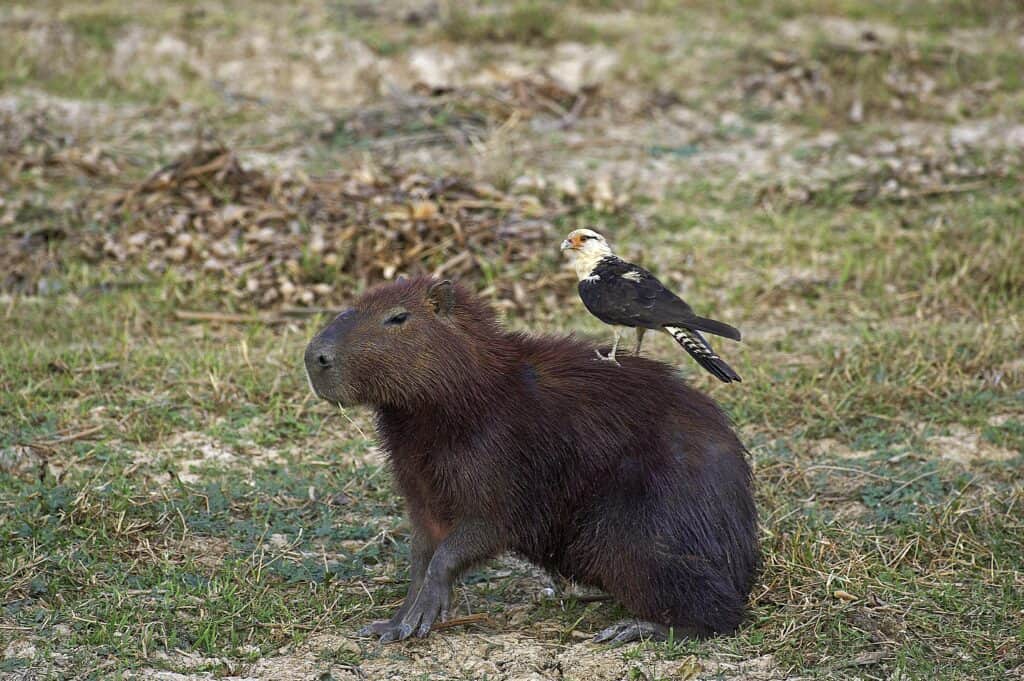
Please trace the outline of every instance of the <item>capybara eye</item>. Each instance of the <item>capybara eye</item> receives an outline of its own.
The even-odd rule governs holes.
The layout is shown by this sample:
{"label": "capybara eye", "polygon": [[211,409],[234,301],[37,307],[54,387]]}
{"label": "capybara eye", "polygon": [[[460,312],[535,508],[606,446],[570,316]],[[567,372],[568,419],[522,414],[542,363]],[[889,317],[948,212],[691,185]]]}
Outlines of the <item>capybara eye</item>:
{"label": "capybara eye", "polygon": [[400,312],[389,317],[383,322],[387,326],[391,326],[404,324],[408,320],[410,313],[408,312]]}

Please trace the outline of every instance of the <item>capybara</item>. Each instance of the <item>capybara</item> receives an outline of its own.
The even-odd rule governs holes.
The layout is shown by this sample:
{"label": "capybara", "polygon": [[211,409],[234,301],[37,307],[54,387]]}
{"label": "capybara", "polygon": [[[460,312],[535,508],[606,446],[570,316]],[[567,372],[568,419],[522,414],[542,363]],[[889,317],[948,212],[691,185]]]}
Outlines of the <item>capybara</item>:
{"label": "capybara", "polygon": [[686,384],[671,365],[635,356],[621,357],[621,366],[595,359],[595,346],[574,336],[537,336],[504,330],[481,298],[450,282],[420,277],[371,289],[315,336],[304,353],[310,385],[320,398],[342,406],[369,405],[412,525],[410,586],[406,599],[391,619],[364,628],[386,642],[427,635],[434,622],[446,616],[453,583],[465,569],[509,550],[557,574],[607,591],[637,618],[601,631],[596,640],[631,640],[647,634],[664,636],[672,626],[679,635],[702,636],[731,632],[739,626],[759,563],[757,517],[746,451],[720,408],[707,396]]}

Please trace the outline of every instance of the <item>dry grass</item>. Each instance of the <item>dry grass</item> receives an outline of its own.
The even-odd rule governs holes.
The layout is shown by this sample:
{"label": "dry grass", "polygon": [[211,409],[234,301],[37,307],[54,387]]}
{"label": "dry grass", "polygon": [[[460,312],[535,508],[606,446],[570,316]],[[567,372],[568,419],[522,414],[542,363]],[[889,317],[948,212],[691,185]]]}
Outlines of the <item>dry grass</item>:
{"label": "dry grass", "polygon": [[[29,5],[1,9],[0,82],[0,557],[0,673],[16,678],[181,675],[311,678],[1006,678],[1024,670],[1022,507],[1024,264],[1019,11],[1008,2],[829,2],[815,8],[782,0],[771,3],[631,3],[628,11],[604,2],[443,7],[414,2],[380,5],[197,4],[128,11],[122,3]],[[763,520],[765,564],[747,623],[735,637],[609,649],[582,642],[622,612],[555,584],[522,563],[505,559],[468,575],[458,593],[463,623],[401,648],[351,638],[359,623],[386,614],[403,594],[406,529],[366,412],[340,414],[310,397],[298,364],[302,346],[330,308],[373,282],[421,270],[458,276],[492,299],[514,328],[604,334],[580,306],[556,250],[563,233],[581,225],[599,229],[704,310],[743,328],[745,342],[718,348],[745,380],[725,387],[694,371],[671,344],[655,338],[645,351],[676,364],[729,410],[752,453]]]}

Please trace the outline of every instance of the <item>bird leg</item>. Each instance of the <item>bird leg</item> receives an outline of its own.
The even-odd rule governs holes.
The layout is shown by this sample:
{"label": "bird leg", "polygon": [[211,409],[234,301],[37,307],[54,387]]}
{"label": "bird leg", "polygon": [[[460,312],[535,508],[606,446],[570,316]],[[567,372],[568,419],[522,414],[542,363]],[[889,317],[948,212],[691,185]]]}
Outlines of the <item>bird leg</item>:
{"label": "bird leg", "polygon": [[642,342],[646,329],[642,327],[637,327],[635,331],[636,331],[636,341],[635,356],[639,356],[640,354]]}
{"label": "bird leg", "polygon": [[621,328],[615,326],[613,344],[611,349],[607,356],[601,355],[600,351],[597,351],[598,357],[604,360],[613,362],[617,365],[619,364],[616,358],[617,347],[621,336]]}

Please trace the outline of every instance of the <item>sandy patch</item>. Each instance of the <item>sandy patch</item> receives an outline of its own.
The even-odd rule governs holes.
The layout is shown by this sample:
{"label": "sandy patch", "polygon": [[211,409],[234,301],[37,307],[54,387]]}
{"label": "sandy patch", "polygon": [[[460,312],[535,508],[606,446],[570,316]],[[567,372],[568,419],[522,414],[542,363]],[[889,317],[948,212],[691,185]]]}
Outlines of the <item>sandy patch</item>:
{"label": "sandy patch", "polygon": [[970,429],[964,426],[957,425],[950,428],[950,434],[930,436],[926,441],[928,448],[934,453],[945,460],[967,465],[977,461],[1008,461],[1017,457],[1020,453],[1009,449],[995,445],[986,441],[979,432]]}
{"label": "sandy patch", "polygon": [[[179,655],[166,661],[184,671],[175,672],[143,669],[130,673],[126,678],[168,681],[193,681],[215,678],[213,672],[188,670],[220,665],[229,672],[215,677],[233,681],[266,680],[295,681],[321,678],[402,681],[412,678],[447,679],[491,679],[497,681],[540,681],[550,679],[570,681],[615,681],[626,678],[696,679],[701,678],[771,680],[789,678],[777,666],[771,654],[740,662],[701,660],[693,656],[677,660],[655,661],[653,653],[636,644],[615,648],[574,640],[564,643],[545,641],[515,633],[482,634],[445,632],[425,639],[389,646],[327,633],[316,635],[298,649],[262,658],[250,664],[226,666],[226,660]],[[356,664],[336,661],[339,656],[360,661]]]}
{"label": "sandy patch", "polygon": [[863,459],[871,456],[874,452],[870,450],[860,450],[854,449],[832,438],[819,439],[808,443],[807,450],[816,460],[821,459]]}

